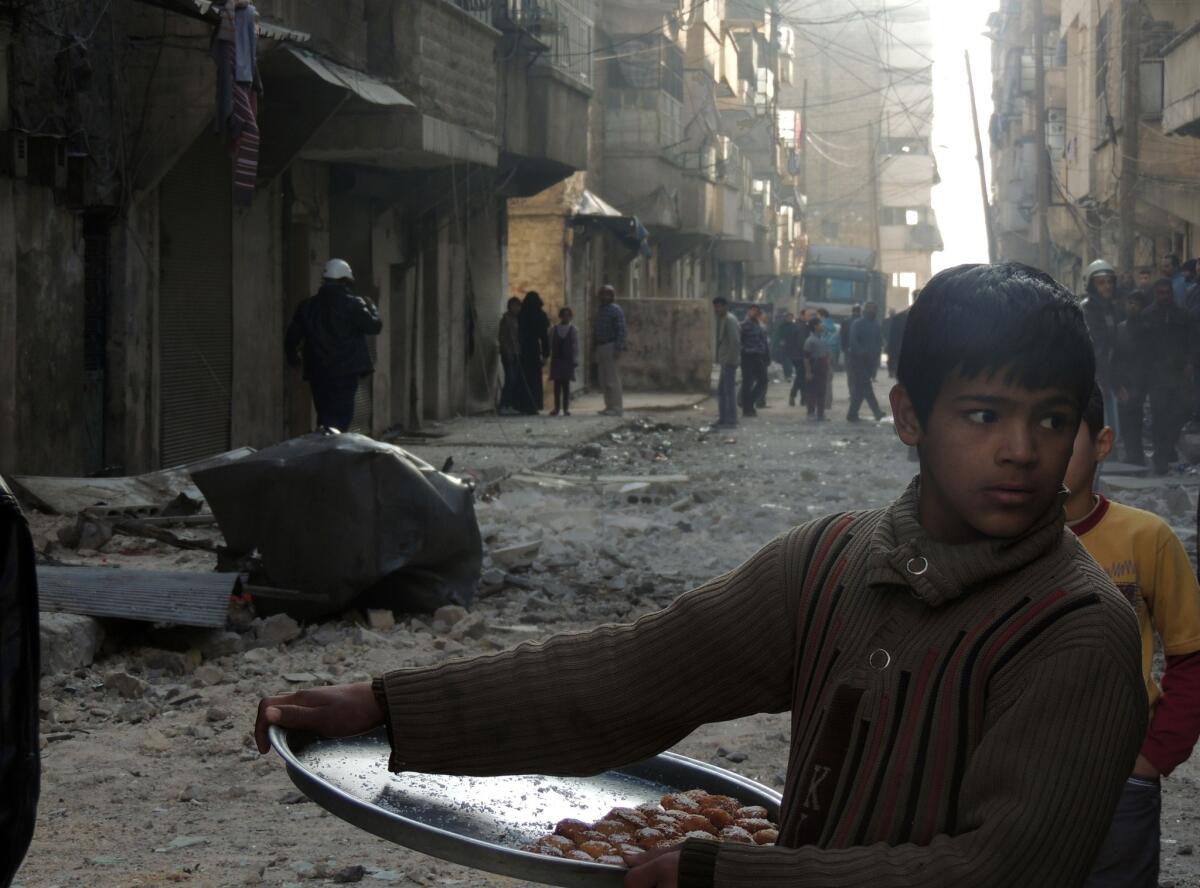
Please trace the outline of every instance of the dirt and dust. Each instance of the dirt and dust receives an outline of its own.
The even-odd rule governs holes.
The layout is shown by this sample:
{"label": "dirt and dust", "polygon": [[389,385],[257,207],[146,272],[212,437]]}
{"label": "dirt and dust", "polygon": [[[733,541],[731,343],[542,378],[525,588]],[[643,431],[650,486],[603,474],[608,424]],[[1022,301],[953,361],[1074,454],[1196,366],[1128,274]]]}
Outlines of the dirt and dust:
{"label": "dirt and dust", "polygon": [[[345,619],[300,627],[282,620],[240,624],[236,633],[204,633],[116,627],[95,664],[43,679],[44,782],[37,835],[17,883],[24,887],[294,885],[356,882],[403,885],[514,886],[516,882],[437,861],[375,838],[329,815],[294,789],[277,757],[257,755],[250,736],[258,698],[292,688],[365,679],[388,669],[492,652],[523,641],[635,617],[661,607],[682,591],[741,562],[772,537],[799,522],[822,513],[881,505],[901,491],[916,468],[888,424],[806,423],[773,386],[771,409],[733,433],[708,431],[714,407],[655,416],[576,441],[566,454],[530,474],[533,464],[509,465],[525,473],[487,486],[477,507],[488,555],[481,592],[470,611],[451,608],[434,617],[348,614]],[[675,747],[679,752],[729,768],[777,789],[784,783],[789,727],[787,715],[763,715],[702,727]],[[1193,853],[1200,829],[1200,755],[1164,781],[1162,885],[1200,887],[1200,860]],[[96,553],[56,552],[65,561],[212,570],[214,555],[117,536]],[[1122,499],[1162,513],[1194,549],[1195,483],[1181,478],[1181,484],[1121,491]],[[33,516],[40,548],[47,549],[64,520]],[[561,424],[571,420],[540,418],[526,424]]]}

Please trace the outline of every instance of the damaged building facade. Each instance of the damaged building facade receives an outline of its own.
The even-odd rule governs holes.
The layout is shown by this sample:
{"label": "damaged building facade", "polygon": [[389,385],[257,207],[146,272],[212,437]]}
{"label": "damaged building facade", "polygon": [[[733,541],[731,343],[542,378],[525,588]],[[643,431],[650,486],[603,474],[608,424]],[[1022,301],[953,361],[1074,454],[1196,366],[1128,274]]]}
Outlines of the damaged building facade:
{"label": "damaged building facade", "polygon": [[[1133,4],[1104,0],[1006,0],[988,21],[993,44],[993,94],[995,109],[990,128],[994,199],[992,208],[999,257],[1041,266],[1065,283],[1081,291],[1084,268],[1094,259],[1104,258],[1126,275],[1142,268],[1157,269],[1163,255],[1194,256],[1200,248],[1200,16],[1195,4],[1149,1]],[[1040,80],[1035,48],[1041,42]],[[1039,116],[1045,140],[1039,145]],[[1039,183],[1039,163],[1046,164]]]}
{"label": "damaged building facade", "polygon": [[282,333],[296,305],[316,290],[325,259],[339,255],[354,267],[357,291],[379,303],[385,330],[373,343],[376,371],[360,392],[355,428],[373,433],[491,407],[497,369],[495,327],[506,296],[509,199],[537,194],[586,166],[590,84],[571,74],[570,43],[537,37],[526,14],[530,4],[435,0],[348,0],[335,16],[317,0],[261,0],[251,34],[257,75],[243,87],[241,70],[231,85],[237,139],[222,133],[217,61],[235,14],[207,0],[159,0],[101,5],[33,1],[0,7],[0,223],[0,471],[49,474],[128,473],[181,463],[240,445],[262,446],[312,428],[310,402],[299,372],[286,367]]}
{"label": "damaged building facade", "polygon": [[[623,0],[568,0],[562,4],[592,24],[590,63],[574,73],[593,87],[586,169],[536,195],[509,201],[509,283],[512,296],[539,291],[552,315],[563,304],[571,306],[581,330],[590,331],[596,288],[608,282],[616,288],[629,325],[629,348],[622,374],[628,387],[707,391],[712,361],[711,298],[721,294],[734,301],[787,301],[804,254],[795,171],[778,129],[777,101],[780,84],[791,80],[793,38],[775,7],[767,0],[645,3]],[[581,365],[592,380],[587,336],[583,336]]]}

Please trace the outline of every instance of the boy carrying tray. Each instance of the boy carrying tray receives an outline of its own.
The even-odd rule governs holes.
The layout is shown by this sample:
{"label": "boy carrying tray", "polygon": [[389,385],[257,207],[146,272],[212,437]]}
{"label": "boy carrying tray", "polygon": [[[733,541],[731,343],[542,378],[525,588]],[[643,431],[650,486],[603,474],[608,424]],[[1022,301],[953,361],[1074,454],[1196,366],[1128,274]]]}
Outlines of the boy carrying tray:
{"label": "boy carrying tray", "polygon": [[[1113,449],[1114,431],[1105,425],[1104,402],[1099,388],[1094,389],[1083,416],[1065,479],[1071,494],[1065,508],[1069,527],[1136,609],[1142,640],[1142,669],[1152,707],[1151,724],[1125,785],[1112,824],[1086,885],[1091,888],[1155,888],[1158,884],[1160,843],[1161,779],[1190,756],[1200,736],[1200,589],[1185,549],[1170,527],[1156,515],[1111,501],[1094,492],[1097,470]],[[1161,689],[1151,673],[1156,636],[1164,648],[1165,666]]]}
{"label": "boy carrying tray", "polygon": [[790,709],[793,737],[776,847],[696,841],[630,858],[626,886],[837,888],[841,886],[1079,886],[1089,872],[1146,730],[1148,711],[1136,617],[1113,584],[1064,526],[1062,483],[1083,409],[1094,384],[1094,356],[1081,313],[1070,294],[1040,272],[1018,265],[962,266],[939,273],[926,285],[910,313],[892,406],[898,435],[919,452],[921,475],[886,509],[830,516],[790,530],[735,569],[631,625],[609,626],[475,659],[389,673],[373,683],[316,689],[262,700],[255,732],[262,752],[272,723],[342,737],[387,724],[392,769],[475,775],[518,773],[589,775],[661,752],[704,723]]}

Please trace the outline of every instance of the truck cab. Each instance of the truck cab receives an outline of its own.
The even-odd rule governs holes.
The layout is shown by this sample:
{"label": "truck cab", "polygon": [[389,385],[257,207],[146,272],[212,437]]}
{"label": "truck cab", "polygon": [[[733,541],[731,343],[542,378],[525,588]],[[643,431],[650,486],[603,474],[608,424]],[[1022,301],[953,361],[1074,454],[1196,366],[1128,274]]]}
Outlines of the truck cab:
{"label": "truck cab", "polygon": [[814,245],[809,247],[801,278],[801,307],[814,310],[824,308],[839,322],[849,317],[854,306],[874,302],[879,306],[879,317],[885,316],[886,284],[884,275],[875,268],[876,261],[875,252],[866,248]]}

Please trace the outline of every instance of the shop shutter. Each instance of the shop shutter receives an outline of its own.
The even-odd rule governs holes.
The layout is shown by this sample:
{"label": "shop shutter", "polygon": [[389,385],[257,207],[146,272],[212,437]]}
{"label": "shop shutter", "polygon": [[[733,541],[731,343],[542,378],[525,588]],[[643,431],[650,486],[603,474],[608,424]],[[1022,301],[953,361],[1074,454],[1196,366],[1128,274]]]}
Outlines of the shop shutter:
{"label": "shop shutter", "polygon": [[230,160],[215,137],[207,134],[196,140],[160,185],[160,286],[159,321],[161,465],[179,465],[229,449],[232,386],[231,201]]}

